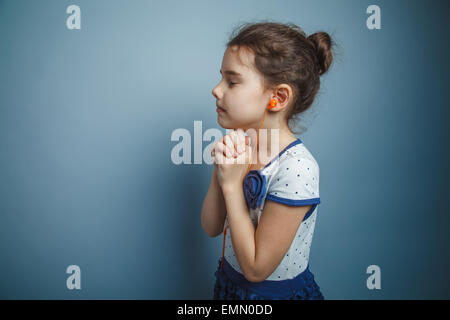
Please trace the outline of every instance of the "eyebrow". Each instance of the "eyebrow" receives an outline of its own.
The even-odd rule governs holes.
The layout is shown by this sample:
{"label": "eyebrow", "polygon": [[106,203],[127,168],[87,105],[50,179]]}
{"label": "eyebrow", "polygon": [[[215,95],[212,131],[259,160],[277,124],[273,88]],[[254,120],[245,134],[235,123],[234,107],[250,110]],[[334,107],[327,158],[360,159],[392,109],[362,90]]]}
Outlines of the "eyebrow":
{"label": "eyebrow", "polygon": [[[225,70],[224,73],[227,74],[241,77],[242,75],[239,73],[235,71],[231,70]],[[220,73],[222,74],[222,72],[220,69]]]}

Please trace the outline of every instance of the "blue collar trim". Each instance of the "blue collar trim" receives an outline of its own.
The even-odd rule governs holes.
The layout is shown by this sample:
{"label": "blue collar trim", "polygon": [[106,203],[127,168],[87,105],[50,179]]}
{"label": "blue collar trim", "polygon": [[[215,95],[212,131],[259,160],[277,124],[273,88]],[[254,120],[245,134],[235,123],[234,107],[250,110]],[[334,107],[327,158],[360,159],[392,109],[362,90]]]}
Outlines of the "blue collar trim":
{"label": "blue collar trim", "polygon": [[275,161],[279,158],[280,158],[282,154],[284,154],[287,150],[296,145],[302,143],[301,139],[299,138],[298,138],[292,142],[287,146],[273,159],[261,169],[257,170],[249,170],[252,171],[259,171],[259,172],[265,169]]}

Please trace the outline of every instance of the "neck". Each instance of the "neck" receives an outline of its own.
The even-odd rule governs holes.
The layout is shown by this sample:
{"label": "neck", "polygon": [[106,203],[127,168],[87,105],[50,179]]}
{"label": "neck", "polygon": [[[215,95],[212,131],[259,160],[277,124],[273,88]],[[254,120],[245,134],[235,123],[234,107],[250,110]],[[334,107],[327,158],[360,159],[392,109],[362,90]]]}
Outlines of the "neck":
{"label": "neck", "polygon": [[[260,169],[276,157],[277,157],[280,152],[291,143],[297,139],[287,125],[284,125],[280,127],[270,127],[270,122],[267,125],[260,129],[251,130],[252,134],[249,133],[252,145],[257,147],[253,153],[252,168]],[[257,146],[257,137],[259,133],[259,140]]]}

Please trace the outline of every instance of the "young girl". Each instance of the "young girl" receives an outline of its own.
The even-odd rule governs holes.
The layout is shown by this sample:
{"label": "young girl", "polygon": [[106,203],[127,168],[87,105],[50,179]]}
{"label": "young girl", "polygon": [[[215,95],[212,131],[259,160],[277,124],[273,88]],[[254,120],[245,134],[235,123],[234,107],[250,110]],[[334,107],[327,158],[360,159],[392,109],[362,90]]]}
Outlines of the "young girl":
{"label": "young girl", "polygon": [[[211,238],[223,234],[224,246],[215,276],[214,299],[325,299],[309,268],[309,253],[317,215],[317,207],[320,202],[319,191],[319,167],[315,159],[300,139],[295,136],[290,126],[291,120],[310,107],[320,87],[320,76],[329,70],[332,60],[332,47],[334,43],[326,32],[318,32],[308,36],[297,25],[269,22],[262,22],[244,25],[227,44],[220,71],[222,79],[212,92],[216,100],[219,126],[234,130],[215,143],[211,153],[214,163],[211,183],[203,204],[201,222],[205,231]],[[260,154],[273,154],[273,150],[282,150],[265,160]],[[277,140],[271,132],[276,131]]]}

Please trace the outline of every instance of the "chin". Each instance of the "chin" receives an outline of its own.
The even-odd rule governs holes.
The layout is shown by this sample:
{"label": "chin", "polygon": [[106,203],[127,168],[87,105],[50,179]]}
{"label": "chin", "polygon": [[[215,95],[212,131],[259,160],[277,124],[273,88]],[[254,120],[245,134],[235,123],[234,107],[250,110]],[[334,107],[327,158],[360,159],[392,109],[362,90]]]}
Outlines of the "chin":
{"label": "chin", "polygon": [[218,120],[217,120],[219,125],[223,128],[226,129],[233,129],[227,121],[223,121],[220,116],[218,116]]}
{"label": "chin", "polygon": [[224,129],[234,130],[240,127],[237,126],[228,124],[224,124],[220,122],[218,122],[220,126]]}
{"label": "chin", "polygon": [[232,130],[236,128],[228,126],[227,126],[219,123],[219,124],[223,129],[227,129]]}
{"label": "chin", "polygon": [[218,124],[224,129],[228,129],[235,130],[239,128],[244,130],[245,131],[249,128],[248,124],[238,123],[230,121],[224,121],[219,115],[218,120]]}

